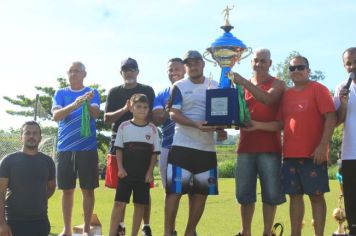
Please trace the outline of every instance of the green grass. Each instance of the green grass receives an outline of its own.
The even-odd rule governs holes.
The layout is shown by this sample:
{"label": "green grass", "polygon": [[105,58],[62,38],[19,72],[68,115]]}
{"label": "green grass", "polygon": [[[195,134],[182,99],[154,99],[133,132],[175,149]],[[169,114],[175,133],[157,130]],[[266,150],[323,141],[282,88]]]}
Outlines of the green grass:
{"label": "green grass", "polygon": [[[235,200],[235,186],[234,179],[219,179],[219,186],[220,194],[217,196],[209,196],[204,213],[197,230],[198,234],[202,236],[230,236],[235,234],[240,228],[240,224],[239,207]],[[94,211],[98,216],[103,226],[103,231],[104,235],[108,235],[108,231],[115,190],[105,188],[102,181],[99,188],[96,191],[96,202]],[[163,235],[163,226],[164,192],[161,185],[151,190],[152,202],[151,224],[154,235]],[[331,192],[326,194],[326,199],[328,208],[327,213],[327,220],[324,235],[331,235],[336,228],[337,224],[332,218],[332,210],[336,207],[339,194],[339,187],[337,181],[331,180],[330,182]],[[63,225],[61,210],[61,194],[59,190],[54,195],[49,201],[49,215],[52,227],[51,232],[56,235],[61,232]],[[260,194],[260,190],[258,190],[258,200],[253,221],[253,235],[262,235],[263,225]],[[187,218],[187,198],[183,196],[177,218],[177,228],[179,235],[183,235],[185,225]],[[285,226],[285,231],[284,235],[289,235],[290,231],[288,207],[288,202],[278,207],[275,222],[282,222]],[[81,194],[78,188],[75,195],[75,200],[73,214],[73,225],[82,224]],[[305,223],[302,235],[313,235],[311,223],[311,212],[309,199],[306,198],[305,205],[306,212],[305,217]],[[129,204],[126,212],[126,225],[130,233],[133,208]],[[156,182],[160,185],[160,181]]]}

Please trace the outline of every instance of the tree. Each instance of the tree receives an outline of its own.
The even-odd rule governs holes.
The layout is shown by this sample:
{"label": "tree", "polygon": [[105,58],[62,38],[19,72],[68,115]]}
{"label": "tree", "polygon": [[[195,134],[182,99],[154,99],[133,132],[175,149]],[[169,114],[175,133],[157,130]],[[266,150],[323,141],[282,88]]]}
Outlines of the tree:
{"label": "tree", "polygon": [[[277,77],[285,81],[288,87],[292,87],[293,85],[293,81],[290,79],[289,74],[289,63],[292,58],[300,55],[300,53],[296,51],[292,51],[285,59],[284,61],[279,63],[275,66],[272,67],[272,71],[275,71],[276,73],[276,77]],[[310,78],[311,80],[316,81],[320,81],[325,79],[325,76],[323,72],[318,70],[314,70],[316,71],[311,71]]]}
{"label": "tree", "polygon": [[[38,96],[40,106],[37,108],[37,112],[40,118],[44,120],[52,120],[52,115],[51,111],[52,103],[52,99],[54,95],[56,90],[52,87],[47,87],[35,86],[35,90],[39,91],[39,98]],[[22,111],[6,110],[8,114],[17,116],[34,117],[34,115],[36,104],[36,98],[29,98],[23,95],[17,95],[16,98],[12,98],[5,96],[2,98],[13,104],[21,107]],[[100,110],[100,114],[96,122],[98,147],[102,152],[106,153],[107,149],[108,138],[103,134],[103,131],[109,130],[109,126],[105,124],[103,118],[104,112]],[[96,89],[97,89],[100,95],[100,102],[103,103],[106,101],[105,89],[98,84],[94,84],[89,86]],[[69,85],[64,78],[57,78],[58,88],[68,87]],[[43,127],[43,133],[52,132],[56,132],[58,128],[48,127]]]}
{"label": "tree", "polygon": [[341,126],[336,127],[334,131],[330,145],[330,162],[331,164],[335,164],[337,161],[338,156],[341,151],[341,147],[343,134],[343,125],[339,125]]}

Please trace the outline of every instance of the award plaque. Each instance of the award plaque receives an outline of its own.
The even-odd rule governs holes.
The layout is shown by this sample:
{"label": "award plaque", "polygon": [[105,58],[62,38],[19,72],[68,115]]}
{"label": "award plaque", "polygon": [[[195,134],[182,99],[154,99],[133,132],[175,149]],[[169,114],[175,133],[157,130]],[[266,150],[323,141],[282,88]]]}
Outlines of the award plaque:
{"label": "award plaque", "polygon": [[[244,123],[249,120],[249,114],[245,102],[242,88],[238,85],[234,88],[228,75],[234,65],[251,54],[252,50],[245,45],[242,41],[233,36],[230,32],[234,27],[229,24],[229,12],[233,9],[227,6],[223,11],[225,20],[224,25],[220,27],[224,30],[223,35],[214,41],[203,55],[205,60],[219,65],[221,68],[221,73],[219,83],[219,88],[215,89],[208,89],[206,96],[206,117],[207,125],[228,126],[226,127],[237,126],[245,126]],[[213,60],[206,58],[210,54]]]}

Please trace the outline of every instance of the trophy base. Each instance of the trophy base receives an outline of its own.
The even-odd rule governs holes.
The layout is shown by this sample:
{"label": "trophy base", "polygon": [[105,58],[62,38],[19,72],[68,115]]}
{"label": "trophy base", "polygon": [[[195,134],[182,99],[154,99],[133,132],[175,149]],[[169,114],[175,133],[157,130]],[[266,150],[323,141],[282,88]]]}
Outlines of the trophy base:
{"label": "trophy base", "polygon": [[220,126],[228,128],[237,127],[244,127],[245,125],[240,122],[239,117],[239,112],[238,91],[234,88],[221,88],[219,89],[210,89],[206,91],[206,116],[207,126]]}

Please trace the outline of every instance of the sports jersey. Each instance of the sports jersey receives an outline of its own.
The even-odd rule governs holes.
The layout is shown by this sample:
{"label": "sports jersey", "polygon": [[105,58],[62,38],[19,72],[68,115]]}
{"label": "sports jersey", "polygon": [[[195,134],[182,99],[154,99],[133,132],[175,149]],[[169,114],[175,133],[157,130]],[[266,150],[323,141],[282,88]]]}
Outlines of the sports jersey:
{"label": "sports jersey", "polygon": [[[172,108],[180,110],[182,114],[193,121],[205,121],[206,103],[206,90],[210,88],[217,88],[219,84],[215,81],[205,78],[203,83],[199,84],[194,84],[189,78],[185,78],[174,83],[172,91]],[[172,145],[175,146],[180,146],[192,148],[204,151],[215,151],[215,147],[214,143],[213,132],[203,132],[199,129],[187,126],[177,123],[175,128],[175,132]]]}
{"label": "sports jersey", "polygon": [[[162,134],[163,132],[162,147],[165,148],[170,149],[173,141],[174,130],[175,126],[175,122],[168,118],[169,119],[166,119],[162,125]],[[153,110],[160,109],[166,110],[165,109],[168,101],[170,97],[170,92],[171,88],[169,87],[164,90],[158,93],[158,94],[155,98],[153,106]]]}
{"label": "sports jersey", "polygon": [[126,171],[128,175],[127,178],[132,180],[143,181],[145,180],[145,176],[150,164],[152,154],[160,154],[160,142],[157,129],[155,125],[151,123],[141,126],[137,125],[130,120],[124,122],[119,126],[116,137],[115,142],[115,147],[121,149],[123,154],[122,159],[123,166]]}
{"label": "sports jersey", "polygon": [[[58,137],[57,150],[62,152],[63,151],[76,151],[97,150],[95,118],[90,118],[91,137],[81,137],[80,132],[82,112],[82,106],[80,106],[63,119],[59,121],[58,132]],[[90,91],[94,91],[94,95],[90,103],[91,106],[96,106],[100,109],[100,97],[98,91],[89,87],[85,87],[80,90],[73,90],[69,87],[68,87],[57,90],[53,98],[52,111],[57,108],[61,109],[71,104],[75,101],[77,97],[81,96]]]}

